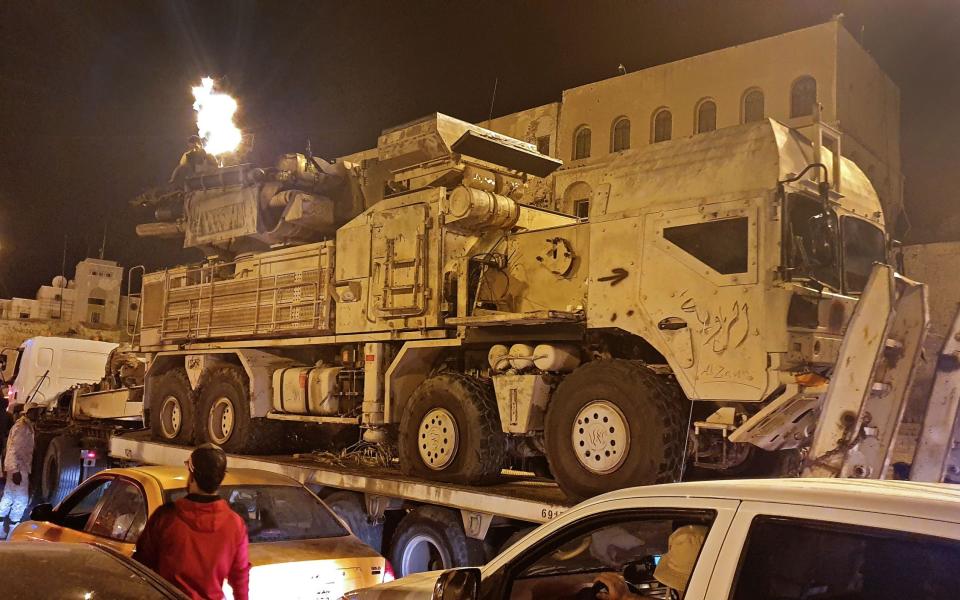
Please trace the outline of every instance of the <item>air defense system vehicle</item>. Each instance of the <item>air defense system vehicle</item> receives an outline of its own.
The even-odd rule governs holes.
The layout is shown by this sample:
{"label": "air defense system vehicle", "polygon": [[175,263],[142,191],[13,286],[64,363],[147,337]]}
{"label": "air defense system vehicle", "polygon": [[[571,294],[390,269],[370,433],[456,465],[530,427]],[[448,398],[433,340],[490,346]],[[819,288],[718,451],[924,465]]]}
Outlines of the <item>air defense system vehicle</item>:
{"label": "air defense system vehicle", "polygon": [[537,153],[534,146],[437,114],[384,132],[370,157],[358,163],[321,161],[301,154],[285,155],[271,169],[237,165],[195,175],[180,188],[149,197],[158,221],[138,228],[141,235],[177,238],[203,252],[206,261],[144,274],[136,346],[149,356],[144,403],[154,439],[174,443],[214,442],[235,453],[277,453],[286,440],[315,436],[338,441],[343,430],[362,432],[364,441],[396,448],[404,472],[433,480],[473,484],[495,481],[505,467],[533,468],[545,462],[562,489],[574,498],[633,485],[675,480],[685,463],[729,473],[741,472],[763,458],[810,447],[819,403],[838,358],[845,328],[876,263],[886,263],[888,245],[880,202],[867,177],[855,164],[772,119],[625,151],[605,164],[586,220],[523,203],[531,177],[550,177],[561,161]]}

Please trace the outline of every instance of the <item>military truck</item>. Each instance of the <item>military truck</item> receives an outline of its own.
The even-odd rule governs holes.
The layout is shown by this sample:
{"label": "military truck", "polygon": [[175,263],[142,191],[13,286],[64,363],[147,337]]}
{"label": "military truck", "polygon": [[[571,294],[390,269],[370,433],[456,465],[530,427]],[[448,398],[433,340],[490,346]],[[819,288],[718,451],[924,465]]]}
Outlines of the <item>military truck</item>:
{"label": "military truck", "polygon": [[375,155],[358,163],[321,161],[304,154],[285,155],[271,168],[236,165],[189,177],[181,188],[144,196],[158,220],[137,228],[140,235],[175,238],[205,254],[204,262],[144,274],[135,346],[150,358],[145,383],[146,419],[156,440],[172,443],[216,442],[232,453],[276,453],[291,440],[366,443],[395,449],[404,473],[459,484],[490,484],[508,467],[549,471],[569,497],[579,498],[622,487],[674,480],[685,464],[732,474],[810,444],[820,397],[836,362],[847,323],[875,262],[886,262],[888,244],[878,195],[858,165],[772,119],[625,151],[605,165],[586,220],[523,203],[524,191],[536,177],[547,177],[562,164],[524,143],[439,114],[381,133]]}

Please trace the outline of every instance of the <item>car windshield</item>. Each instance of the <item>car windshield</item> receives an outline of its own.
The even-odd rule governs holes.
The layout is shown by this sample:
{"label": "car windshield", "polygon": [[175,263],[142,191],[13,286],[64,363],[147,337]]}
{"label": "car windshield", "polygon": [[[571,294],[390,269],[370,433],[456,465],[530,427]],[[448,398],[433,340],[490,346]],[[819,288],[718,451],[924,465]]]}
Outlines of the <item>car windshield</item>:
{"label": "car windshield", "polygon": [[858,294],[863,292],[872,269],[874,263],[886,263],[886,245],[883,231],[875,225],[864,220],[852,217],[844,216],[841,220],[844,274],[844,288],[847,293]]}
{"label": "car windshield", "polygon": [[[332,513],[312,494],[304,488],[290,485],[264,486],[222,486],[218,493],[243,520],[247,528],[250,543],[340,537],[349,534]],[[167,491],[167,501],[174,501],[187,495],[185,489]]]}

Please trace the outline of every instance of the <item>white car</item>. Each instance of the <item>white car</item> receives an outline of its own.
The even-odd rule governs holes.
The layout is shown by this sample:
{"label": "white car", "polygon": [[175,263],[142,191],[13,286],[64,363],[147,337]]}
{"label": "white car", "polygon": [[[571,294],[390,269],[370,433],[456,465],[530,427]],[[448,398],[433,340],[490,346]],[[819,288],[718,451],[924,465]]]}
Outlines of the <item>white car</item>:
{"label": "white car", "polygon": [[943,484],[839,479],[783,479],[681,483],[625,489],[588,500],[532,532],[482,568],[422,573],[347,594],[348,600],[453,598],[579,600],[595,598],[602,589],[593,583],[604,571],[624,578],[639,597],[668,598],[672,596],[686,600],[899,600],[912,599],[943,600],[960,598],[960,487]]}

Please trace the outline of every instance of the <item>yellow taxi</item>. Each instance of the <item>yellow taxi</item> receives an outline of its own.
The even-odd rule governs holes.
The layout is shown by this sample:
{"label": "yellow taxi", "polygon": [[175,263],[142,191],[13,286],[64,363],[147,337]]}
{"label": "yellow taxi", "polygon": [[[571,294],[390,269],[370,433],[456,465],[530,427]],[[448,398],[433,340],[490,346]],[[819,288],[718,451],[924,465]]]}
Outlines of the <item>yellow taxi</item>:
{"label": "yellow taxi", "polygon": [[[384,558],[351,534],[346,525],[310,491],[293,479],[268,472],[250,469],[229,469],[218,493],[246,523],[250,540],[250,598],[338,598],[347,591],[391,580],[393,572]],[[22,523],[9,534],[12,541],[76,542],[95,542],[109,546],[126,555],[133,555],[136,540],[151,513],[165,503],[186,496],[187,474],[185,467],[148,467],[107,469],[89,478],[55,508],[48,504],[36,506],[30,520]],[[231,597],[229,586],[225,585],[225,593]]]}

